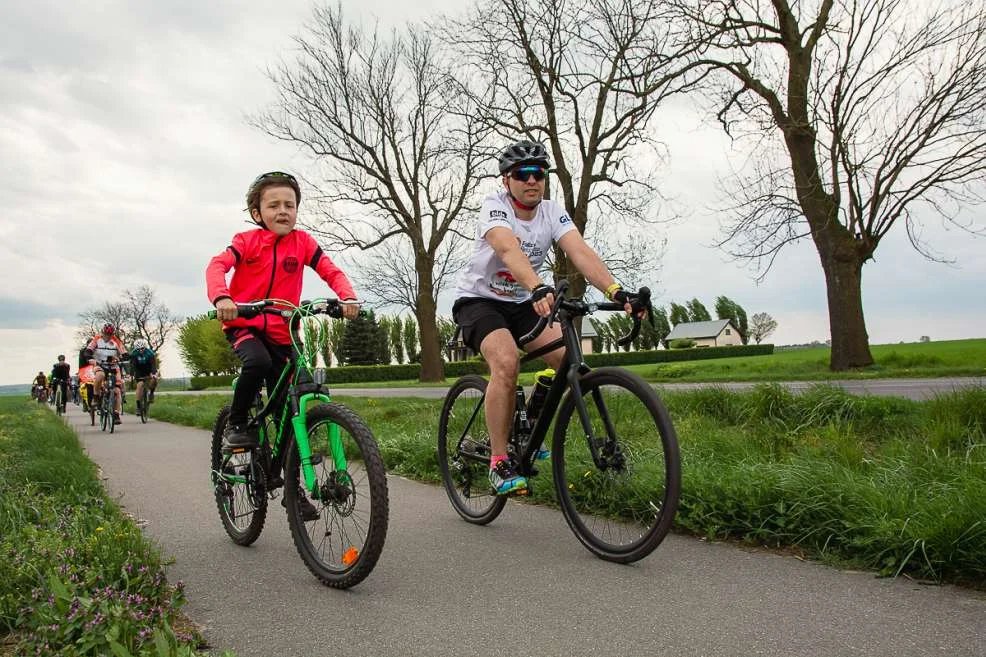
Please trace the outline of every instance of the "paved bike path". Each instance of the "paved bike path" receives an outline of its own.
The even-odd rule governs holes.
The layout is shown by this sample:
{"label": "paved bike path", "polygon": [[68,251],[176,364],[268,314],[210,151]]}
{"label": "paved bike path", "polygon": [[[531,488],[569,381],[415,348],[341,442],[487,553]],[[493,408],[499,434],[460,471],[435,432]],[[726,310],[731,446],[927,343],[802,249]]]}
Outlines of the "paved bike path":
{"label": "paved bike path", "polygon": [[389,476],[391,517],[387,543],[375,571],[360,585],[346,592],[323,587],[310,575],[295,551],[281,504],[272,501],[265,531],[254,547],[240,548],[228,540],[220,524],[208,481],[209,432],[152,421],[144,426],[131,414],[112,436],[90,426],[77,407],[70,407],[68,416],[92,459],[102,468],[106,486],[128,512],[146,523],[145,530],[175,562],[169,569],[170,579],[186,581],[189,616],[202,626],[213,647],[236,650],[242,657],[347,655],[498,656],[644,655],[705,656],[788,655],[837,656],[986,656],[986,593],[876,578],[870,573],[847,572],[781,555],[672,535],[650,557],[634,565],[624,566],[599,561],[582,548],[557,510],[513,502],[490,527],[471,526],[457,517],[440,487]]}

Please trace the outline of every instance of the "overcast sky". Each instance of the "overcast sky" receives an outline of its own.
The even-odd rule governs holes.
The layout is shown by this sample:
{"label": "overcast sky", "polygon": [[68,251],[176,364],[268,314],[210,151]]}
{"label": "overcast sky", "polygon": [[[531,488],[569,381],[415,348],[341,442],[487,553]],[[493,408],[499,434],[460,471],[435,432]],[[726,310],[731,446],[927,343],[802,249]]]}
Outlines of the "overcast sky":
{"label": "overcast sky", "polygon": [[[149,283],[172,311],[183,316],[207,311],[203,271],[209,257],[223,249],[234,233],[245,228],[244,189],[257,173],[276,168],[303,172],[311,165],[303,154],[246,126],[245,114],[264,108],[274,94],[264,68],[291,51],[292,41],[312,12],[310,0],[112,1],[81,3],[0,1],[0,193],[4,200],[0,223],[0,259],[8,284],[0,296],[0,384],[27,383],[40,368],[47,372],[56,355],[79,350],[72,337],[81,311],[118,298],[122,290]],[[750,271],[710,246],[718,235],[718,219],[707,208],[731,144],[680,103],[657,115],[659,137],[669,145],[671,160],[663,185],[691,214],[665,228],[669,247],[654,287],[662,291],[661,305],[698,296],[712,312],[716,295],[725,294],[752,313],[768,311],[780,324],[771,341],[781,345],[828,338],[825,290],[817,255],[809,242],[788,248],[759,286]],[[912,251],[903,233],[888,238],[864,270],[864,307],[872,343],[977,337],[986,334],[982,286],[986,278],[986,242],[930,219],[925,235],[934,247],[958,260],[956,265],[933,264]],[[394,24],[462,3],[445,0],[412,3],[383,0],[342,1],[348,17],[377,16]],[[182,375],[185,369],[173,348],[163,355],[165,376]],[[438,310],[449,314],[447,299]]]}

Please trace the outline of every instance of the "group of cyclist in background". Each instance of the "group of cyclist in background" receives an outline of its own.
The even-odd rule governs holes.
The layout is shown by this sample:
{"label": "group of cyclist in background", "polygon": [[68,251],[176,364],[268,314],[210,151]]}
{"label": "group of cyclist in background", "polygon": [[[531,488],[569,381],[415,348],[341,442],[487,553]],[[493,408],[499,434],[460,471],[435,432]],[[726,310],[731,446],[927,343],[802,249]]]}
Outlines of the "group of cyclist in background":
{"label": "group of cyclist in background", "polygon": [[[121,424],[122,406],[125,400],[123,364],[129,364],[129,375],[136,384],[137,412],[142,410],[144,386],[147,385],[148,403],[152,401],[159,377],[157,356],[144,338],[137,338],[129,351],[121,340],[113,323],[106,323],[99,332],[79,351],[78,372],[72,376],[71,367],[64,355],[59,355],[48,376],[40,370],[32,383],[32,398],[41,402],[54,401],[60,388],[62,404],[61,412],[69,399],[76,404],[81,404],[87,412],[91,406],[98,408],[104,394],[113,394],[113,424]],[[113,391],[106,390],[107,376],[114,372],[116,384]]]}

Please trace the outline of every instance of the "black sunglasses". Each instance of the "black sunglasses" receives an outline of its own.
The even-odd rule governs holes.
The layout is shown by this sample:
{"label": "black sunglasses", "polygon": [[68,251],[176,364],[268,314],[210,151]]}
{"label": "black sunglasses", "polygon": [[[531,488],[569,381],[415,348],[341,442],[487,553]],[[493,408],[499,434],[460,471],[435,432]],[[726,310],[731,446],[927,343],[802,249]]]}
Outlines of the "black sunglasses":
{"label": "black sunglasses", "polygon": [[509,174],[511,178],[517,181],[525,182],[532,176],[534,177],[535,181],[540,182],[546,177],[547,173],[546,169],[538,166],[522,166],[514,169]]}

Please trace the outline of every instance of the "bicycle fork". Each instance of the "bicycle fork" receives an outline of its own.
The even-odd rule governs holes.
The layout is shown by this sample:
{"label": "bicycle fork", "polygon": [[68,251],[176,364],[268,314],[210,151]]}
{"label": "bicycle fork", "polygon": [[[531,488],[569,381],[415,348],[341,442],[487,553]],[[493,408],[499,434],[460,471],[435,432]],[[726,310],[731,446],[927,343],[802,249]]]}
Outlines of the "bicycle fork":
{"label": "bicycle fork", "polygon": [[591,395],[605,430],[605,437],[599,437],[595,436],[581,389],[578,368],[572,368],[568,375],[569,383],[586,440],[594,463],[601,470],[606,470],[611,467],[618,468],[623,465],[624,459],[609,412],[598,386],[592,389]]}
{"label": "bicycle fork", "polygon": [[[306,489],[311,492],[314,499],[323,499],[322,490],[318,487],[314,466],[321,462],[321,455],[313,455],[306,422],[308,406],[312,403],[330,403],[329,396],[319,393],[307,393],[291,400],[293,414],[291,422],[293,428]],[[343,473],[348,471],[348,465],[343,447],[340,428],[336,423],[329,423],[326,429],[328,446],[332,458],[335,471]]]}

